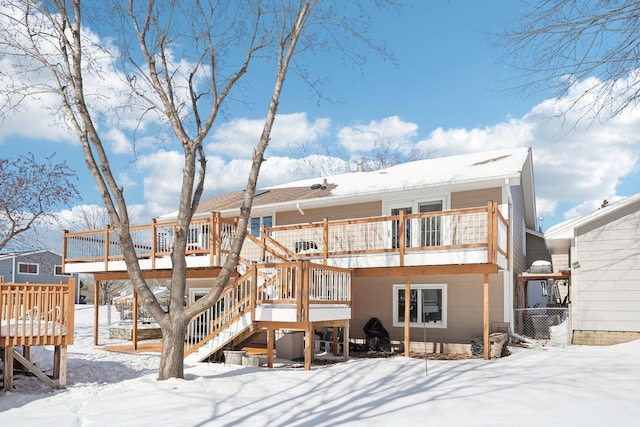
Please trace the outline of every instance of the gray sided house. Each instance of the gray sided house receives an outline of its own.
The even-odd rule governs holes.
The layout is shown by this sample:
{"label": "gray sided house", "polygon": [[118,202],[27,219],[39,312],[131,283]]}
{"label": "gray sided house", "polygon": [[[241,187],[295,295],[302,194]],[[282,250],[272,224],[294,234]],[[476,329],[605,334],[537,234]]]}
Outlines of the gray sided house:
{"label": "gray sided house", "polygon": [[78,279],[78,274],[65,273],[63,269],[62,256],[50,250],[33,250],[35,251],[13,252],[0,254],[0,272],[3,282],[10,283],[33,283],[50,284],[64,282],[68,282],[69,278],[75,278],[77,287],[76,292],[76,302],[78,302],[80,281]]}
{"label": "gray sided house", "polygon": [[558,224],[548,230],[545,234],[546,243],[552,258],[554,271],[571,270],[571,288],[573,344],[603,345],[620,343],[640,339],[640,192],[618,202],[606,205],[593,213]]}

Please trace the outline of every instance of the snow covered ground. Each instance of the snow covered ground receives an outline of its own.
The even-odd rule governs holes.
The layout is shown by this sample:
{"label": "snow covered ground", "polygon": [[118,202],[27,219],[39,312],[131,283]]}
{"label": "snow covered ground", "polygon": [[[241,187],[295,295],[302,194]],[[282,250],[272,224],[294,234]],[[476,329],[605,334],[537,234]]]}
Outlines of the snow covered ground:
{"label": "snow covered ground", "polygon": [[[516,349],[511,356],[495,360],[428,361],[399,357],[387,359],[352,359],[346,362],[312,367],[311,371],[284,365],[272,369],[220,364],[201,364],[185,367],[185,380],[156,381],[159,355],[149,353],[133,355],[108,352],[92,347],[93,306],[80,304],[77,308],[75,344],[69,348],[67,390],[50,390],[36,378],[19,376],[15,380],[16,391],[0,393],[0,426],[264,426],[395,426],[417,424],[435,426],[635,426],[640,425],[640,341],[609,347],[574,346],[561,349]],[[52,363],[51,349],[33,349],[32,358],[42,369]],[[101,344],[109,342],[104,334]]]}

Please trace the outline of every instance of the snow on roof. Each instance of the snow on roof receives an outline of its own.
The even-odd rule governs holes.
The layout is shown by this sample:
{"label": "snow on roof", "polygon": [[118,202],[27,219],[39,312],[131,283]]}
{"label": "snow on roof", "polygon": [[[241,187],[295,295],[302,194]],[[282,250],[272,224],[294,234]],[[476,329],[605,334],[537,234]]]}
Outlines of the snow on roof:
{"label": "snow on roof", "polygon": [[559,223],[549,228],[544,234],[546,240],[561,239],[568,239],[573,238],[575,229],[618,210],[626,207],[635,202],[640,201],[640,192],[630,196],[619,200],[595,211],[588,214]]}
{"label": "snow on roof", "polygon": [[[529,152],[529,148],[508,149],[420,160],[397,165],[384,169],[368,172],[355,172],[329,176],[325,178],[328,184],[335,184],[336,188],[331,191],[331,195],[344,196],[359,194],[375,193],[456,183],[474,182],[491,179],[518,177],[522,171]],[[319,184],[322,179],[314,178],[268,187],[270,189],[275,189],[293,187],[308,187],[315,184]]]}
{"label": "snow on roof", "polygon": [[[298,202],[304,200],[322,200],[326,204],[330,198],[340,199],[348,197],[376,195],[382,193],[456,184],[464,184],[521,177],[529,159],[530,149],[526,147],[506,149],[414,161],[371,172],[353,172],[296,181],[258,189],[253,207]],[[197,213],[233,211],[242,205],[242,190],[221,195],[201,202]],[[158,217],[164,219],[177,216],[175,211]],[[527,176],[527,180],[532,186],[532,176]]]}
{"label": "snow on roof", "polygon": [[14,252],[0,253],[0,259],[12,258],[15,257],[25,257],[37,254],[44,253],[50,253],[54,255],[61,256],[61,255],[54,251],[47,249],[42,249],[38,250],[20,251]]}

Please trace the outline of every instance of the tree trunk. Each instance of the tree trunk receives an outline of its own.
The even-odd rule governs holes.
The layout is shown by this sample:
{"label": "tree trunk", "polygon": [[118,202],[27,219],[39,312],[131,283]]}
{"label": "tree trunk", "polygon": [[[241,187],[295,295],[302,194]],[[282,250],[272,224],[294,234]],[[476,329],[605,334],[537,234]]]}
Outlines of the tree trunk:
{"label": "tree trunk", "polygon": [[183,320],[181,316],[171,317],[166,326],[161,327],[163,338],[163,343],[159,370],[158,375],[158,380],[165,380],[171,378],[184,378],[184,351],[185,339],[188,322]]}

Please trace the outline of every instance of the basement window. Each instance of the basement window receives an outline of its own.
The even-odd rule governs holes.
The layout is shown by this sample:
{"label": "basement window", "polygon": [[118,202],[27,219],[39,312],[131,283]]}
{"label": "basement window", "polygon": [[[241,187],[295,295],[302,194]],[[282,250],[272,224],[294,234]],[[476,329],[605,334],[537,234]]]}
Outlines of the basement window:
{"label": "basement window", "polygon": [[[411,284],[410,291],[409,305],[410,327],[447,328],[447,284]],[[393,327],[403,327],[405,323],[406,292],[404,284],[395,284],[393,287]]]}

